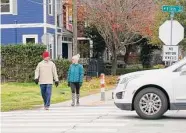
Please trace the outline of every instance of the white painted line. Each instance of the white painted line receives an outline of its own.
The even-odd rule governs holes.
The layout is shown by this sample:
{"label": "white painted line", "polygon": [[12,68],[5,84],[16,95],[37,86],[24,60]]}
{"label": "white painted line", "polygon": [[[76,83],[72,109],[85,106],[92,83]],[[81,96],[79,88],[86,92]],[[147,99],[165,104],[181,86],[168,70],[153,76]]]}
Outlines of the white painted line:
{"label": "white painted line", "polygon": [[6,124],[8,123],[2,123],[2,128],[6,127],[7,129],[7,127],[11,128],[30,127],[36,128],[41,127],[49,127],[47,128],[51,127],[49,128],[60,127],[73,127],[73,126],[77,124],[75,123],[53,123],[49,121],[47,122],[49,123],[25,123],[27,122],[23,123],[12,123],[14,124],[10,123]]}
{"label": "white painted line", "polygon": [[[29,117],[27,116],[34,117],[43,117],[47,116],[48,117],[52,116],[54,117],[58,117],[62,116],[60,117],[66,116],[64,117],[69,116],[86,116],[84,117],[93,116],[104,115],[108,114],[110,116],[122,116],[125,114],[122,112],[115,112],[117,113],[113,112],[115,113],[104,111],[106,112],[101,112],[97,111],[99,112],[78,112],[80,113],[76,112],[72,112],[64,113],[63,112],[59,113],[50,112],[46,113],[35,113],[19,114],[13,114],[15,115],[11,114],[13,115],[0,116],[3,118],[18,117]],[[130,114],[136,114],[134,113],[130,112],[132,113],[127,113]]]}
{"label": "white painted line", "polygon": [[84,122],[93,120],[95,122],[128,122],[132,120],[120,119],[98,119],[94,118],[90,119],[91,118],[85,119],[73,119],[75,118],[71,119],[37,119],[39,118],[31,119],[13,119],[9,118],[11,119],[2,119],[3,124],[4,123],[8,123],[23,122],[27,122],[31,123],[33,122],[37,123],[42,122],[47,123],[48,121],[56,123],[57,122],[67,122],[65,123],[69,122],[67,123],[72,122]]}
{"label": "white painted line", "polygon": [[40,119],[36,118],[34,119],[3,119],[2,122],[5,123],[21,122],[30,122],[28,123],[37,122],[43,122],[47,123],[48,121],[53,122],[78,122],[92,120],[90,119],[73,119],[75,118],[71,119]]}
{"label": "white painted line", "polygon": [[29,117],[36,116],[50,116],[48,115],[57,116],[88,116],[99,115],[103,115],[106,113],[98,113],[100,112],[94,113],[81,113],[83,112],[77,113],[78,112],[74,113],[63,113],[65,114],[60,113],[56,114],[57,113],[33,113],[23,114],[20,116],[31,116]]}
{"label": "white painted line", "polygon": [[132,120],[120,119],[97,119],[93,122],[128,122]]}
{"label": "white painted line", "polygon": [[2,120],[5,119],[46,119],[44,120],[49,119],[73,119],[78,118],[85,119],[89,119],[99,117],[97,116],[82,116],[84,115],[80,116],[70,116],[72,115],[66,116],[62,116],[58,115],[60,116],[56,116],[48,115],[50,116],[45,117],[47,116],[18,116],[6,117],[2,118]]}
{"label": "white painted line", "polygon": [[123,123],[88,123],[84,124],[78,124],[77,127],[123,127],[127,124]]}
{"label": "white painted line", "polygon": [[68,128],[48,128],[44,127],[46,128],[42,128],[36,127],[38,128],[28,127],[30,128],[21,127],[20,129],[14,128],[5,128],[7,129],[2,128],[2,133],[59,133],[64,132],[68,130],[70,129]]}
{"label": "white painted line", "polygon": [[8,128],[14,128],[31,127],[35,128],[40,127],[46,127],[50,128],[49,127],[53,128],[58,127],[74,127],[72,126],[81,127],[108,127],[106,128],[113,127],[123,127],[127,124],[125,123],[86,123],[88,122],[84,123],[77,123],[79,124],[75,123],[55,123],[51,122],[45,123],[28,123],[24,122],[26,123],[2,123],[2,127],[5,128],[5,127]]}
{"label": "white painted line", "polygon": [[72,132],[87,133],[97,133],[95,132],[100,133],[115,133],[119,130],[115,129],[111,129],[103,128],[92,129],[94,128],[89,129],[91,128],[87,129],[83,128],[80,128],[72,130],[68,131],[71,133]]}

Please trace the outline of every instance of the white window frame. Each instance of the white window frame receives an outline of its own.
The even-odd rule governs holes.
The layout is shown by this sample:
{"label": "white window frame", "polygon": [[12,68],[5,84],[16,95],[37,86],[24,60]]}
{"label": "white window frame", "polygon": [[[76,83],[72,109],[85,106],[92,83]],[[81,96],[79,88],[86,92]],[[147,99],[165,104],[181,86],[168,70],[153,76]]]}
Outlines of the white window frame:
{"label": "white window frame", "polygon": [[47,51],[50,53],[52,60],[54,56],[54,50],[53,46],[55,46],[51,43],[50,42],[47,46]]}
{"label": "white window frame", "polygon": [[[53,10],[53,0],[48,0],[48,10],[48,15],[53,16],[54,12],[53,14],[54,11]],[[51,8],[49,8],[50,7],[51,5]],[[51,10],[50,11],[50,9],[51,9]],[[50,12],[51,12],[51,13],[50,14]]]}
{"label": "white window frame", "polygon": [[38,42],[38,35],[36,34],[31,34],[27,35],[24,35],[22,36],[22,40],[23,44],[26,44],[26,39],[29,38],[35,38],[35,44],[39,43]]}
{"label": "white window frame", "polygon": [[11,0],[9,0],[10,10],[9,12],[1,12],[0,10],[0,14],[13,14],[13,1]]}

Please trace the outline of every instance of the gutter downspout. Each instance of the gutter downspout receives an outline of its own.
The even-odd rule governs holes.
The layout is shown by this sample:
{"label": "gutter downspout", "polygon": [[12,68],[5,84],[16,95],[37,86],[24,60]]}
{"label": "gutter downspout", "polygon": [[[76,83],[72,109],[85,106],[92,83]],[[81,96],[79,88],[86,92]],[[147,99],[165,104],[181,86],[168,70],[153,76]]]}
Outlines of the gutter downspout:
{"label": "gutter downspout", "polygon": [[44,34],[48,33],[47,32],[47,6],[46,8],[47,5],[46,0],[43,0],[43,4],[44,2],[43,7],[43,15],[45,16],[43,16],[44,30]]}
{"label": "gutter downspout", "polygon": [[57,59],[58,53],[58,41],[57,28],[57,0],[55,0],[55,59]]}

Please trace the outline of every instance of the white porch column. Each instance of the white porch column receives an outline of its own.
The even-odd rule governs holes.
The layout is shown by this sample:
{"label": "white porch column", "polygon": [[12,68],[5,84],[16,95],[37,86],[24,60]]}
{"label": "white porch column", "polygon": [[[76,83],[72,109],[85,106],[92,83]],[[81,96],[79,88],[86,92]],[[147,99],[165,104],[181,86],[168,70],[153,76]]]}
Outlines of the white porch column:
{"label": "white porch column", "polygon": [[58,47],[57,52],[58,57],[62,58],[62,36],[60,34],[58,37],[58,45],[57,43]]}
{"label": "white porch column", "polygon": [[71,60],[72,58],[72,43],[68,43],[68,59]]}

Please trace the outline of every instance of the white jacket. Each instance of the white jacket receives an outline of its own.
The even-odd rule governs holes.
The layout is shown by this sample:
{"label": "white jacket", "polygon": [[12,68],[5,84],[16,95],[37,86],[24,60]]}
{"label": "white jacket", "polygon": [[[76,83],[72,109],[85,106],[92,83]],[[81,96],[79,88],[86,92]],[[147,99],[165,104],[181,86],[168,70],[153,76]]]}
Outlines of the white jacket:
{"label": "white jacket", "polygon": [[39,62],[35,71],[35,79],[39,79],[39,84],[53,84],[53,80],[58,81],[59,81],[58,78],[56,67],[56,65],[51,61],[44,61],[44,60],[40,62],[40,64]]}

